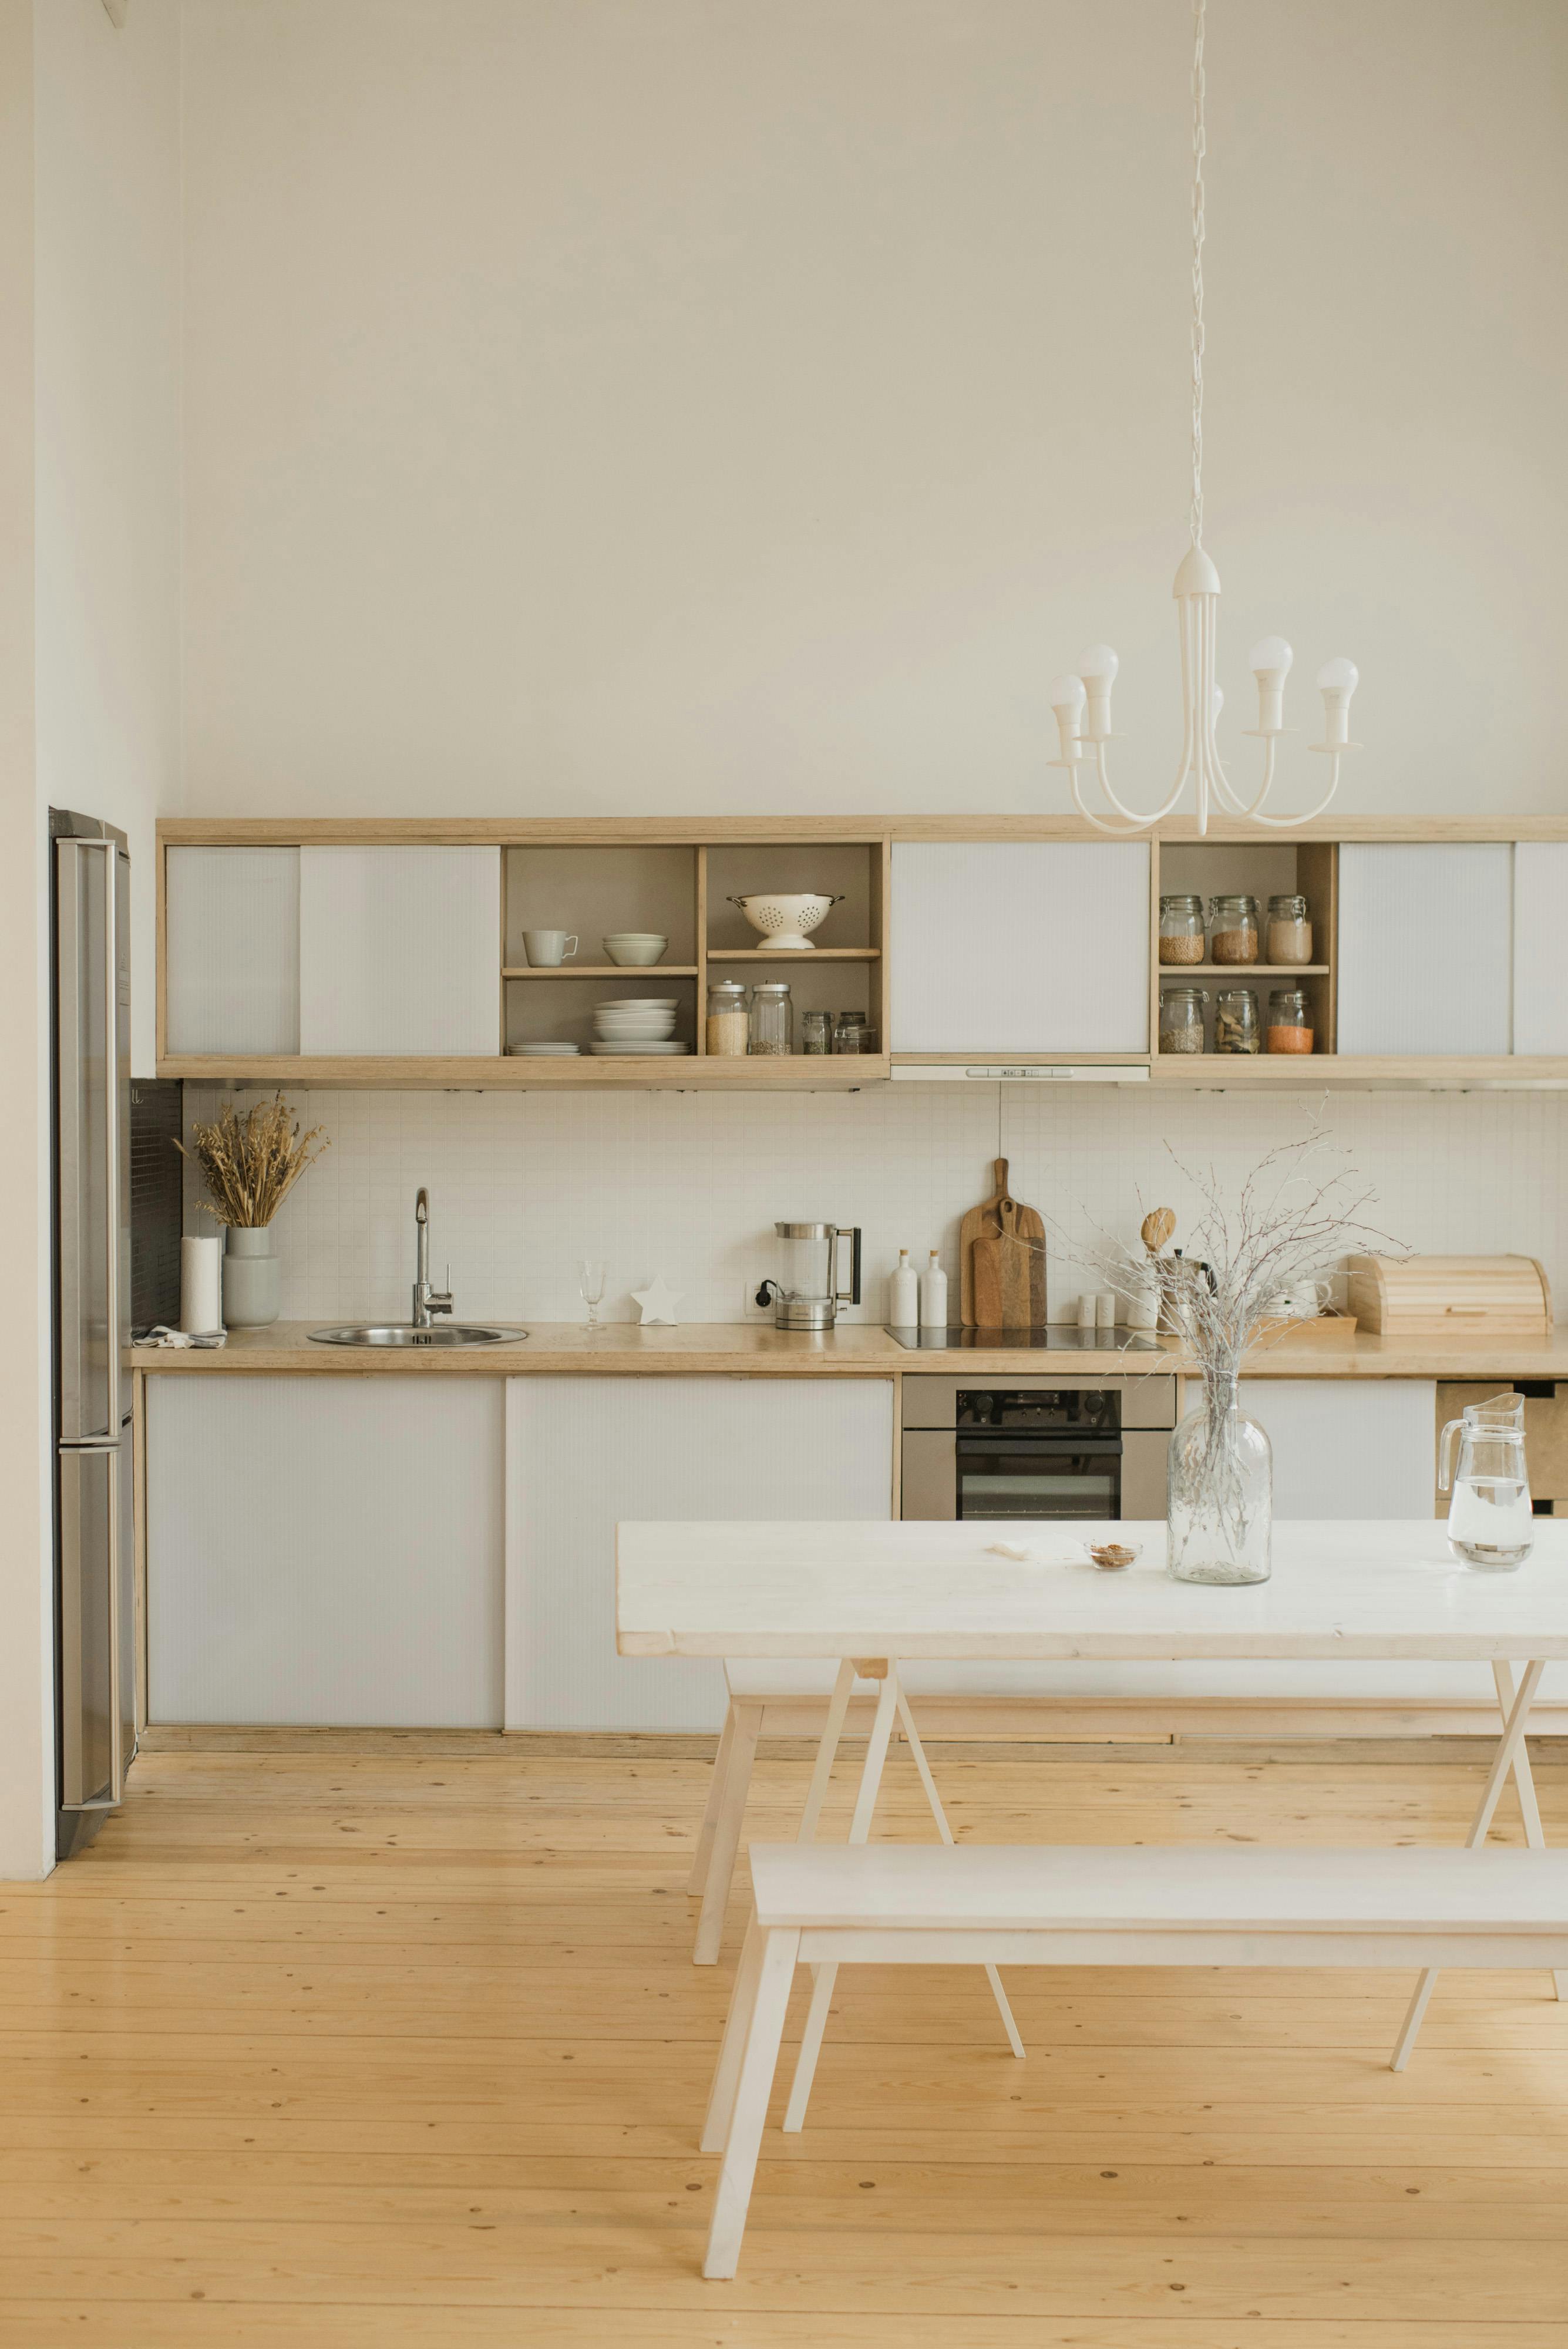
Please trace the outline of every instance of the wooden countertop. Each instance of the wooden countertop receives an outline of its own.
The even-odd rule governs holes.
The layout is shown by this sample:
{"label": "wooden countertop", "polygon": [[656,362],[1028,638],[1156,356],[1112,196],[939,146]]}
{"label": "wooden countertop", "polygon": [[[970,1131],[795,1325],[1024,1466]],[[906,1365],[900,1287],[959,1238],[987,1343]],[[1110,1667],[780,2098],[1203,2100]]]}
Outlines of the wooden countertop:
{"label": "wooden countertop", "polygon": [[[845,1324],[826,1334],[787,1333],[745,1323],[654,1327],[614,1322],[591,1334],[583,1324],[527,1323],[528,1338],[517,1343],[448,1350],[354,1349],[315,1344],[308,1332],[331,1323],[315,1320],[235,1330],[223,1350],[130,1348],[128,1366],[148,1373],[431,1374],[504,1377],[533,1372],[622,1375],[869,1376],[963,1371],[985,1378],[1056,1373],[1064,1381],[1192,1367],[1174,1340],[1160,1340],[1158,1355],[1094,1347],[1051,1351],[905,1349],[877,1324]],[[1296,1378],[1568,1379],[1568,1324],[1548,1335],[1397,1339],[1362,1334],[1338,1344],[1279,1339],[1255,1350],[1246,1363],[1247,1375]]]}

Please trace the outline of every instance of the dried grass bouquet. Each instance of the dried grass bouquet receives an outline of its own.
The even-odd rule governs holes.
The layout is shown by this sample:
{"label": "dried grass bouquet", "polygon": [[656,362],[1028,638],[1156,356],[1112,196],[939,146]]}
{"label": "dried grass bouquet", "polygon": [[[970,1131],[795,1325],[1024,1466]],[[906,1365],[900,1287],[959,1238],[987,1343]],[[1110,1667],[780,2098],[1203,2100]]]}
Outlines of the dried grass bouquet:
{"label": "dried grass bouquet", "polygon": [[255,1102],[243,1117],[231,1102],[223,1104],[216,1122],[193,1127],[194,1152],[177,1140],[175,1146],[199,1164],[213,1197],[200,1206],[226,1225],[255,1229],[270,1224],[295,1183],[329,1143],[319,1126],[302,1133],[292,1110],[279,1092],[270,1101]]}

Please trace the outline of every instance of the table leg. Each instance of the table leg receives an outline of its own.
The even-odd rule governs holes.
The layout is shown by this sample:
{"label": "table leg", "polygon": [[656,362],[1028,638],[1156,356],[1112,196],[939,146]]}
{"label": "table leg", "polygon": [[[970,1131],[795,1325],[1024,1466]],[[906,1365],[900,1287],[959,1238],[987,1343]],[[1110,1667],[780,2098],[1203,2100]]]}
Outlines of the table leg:
{"label": "table leg", "polygon": [[[920,1740],[915,1727],[907,1699],[900,1684],[896,1697],[898,1715],[942,1842],[950,1847],[954,1839]],[[1013,2055],[1021,2060],[1026,2053],[995,1964],[988,1962],[984,1969]]]}
{"label": "table leg", "polygon": [[813,1841],[829,1782],[856,1675],[853,1661],[845,1658],[839,1666],[797,1834],[797,1842]]}
{"label": "table leg", "polygon": [[[1528,1715],[1544,1668],[1544,1659],[1527,1661],[1517,1693],[1507,1714],[1503,1734],[1496,1751],[1487,1785],[1466,1841],[1465,1848],[1476,1848],[1484,1843],[1504,1786],[1522,1744]],[[1390,2064],[1394,2071],[1405,2069],[1438,1977],[1436,1968],[1424,1971],[1407,2013]]]}
{"label": "table leg", "polygon": [[[1527,1739],[1521,1737],[1515,1754],[1513,1775],[1528,1847],[1545,1848],[1545,1841],[1529,1755]],[[1511,1665],[1499,1661],[1492,1667],[1501,1712],[1506,1723],[1514,1701],[1515,1688]],[[1568,1976],[1558,1971],[1552,1977],[1557,2000],[1563,2001]]]}
{"label": "table leg", "polygon": [[733,1705],[733,1724],[706,1864],[705,1881],[693,1953],[694,1964],[714,1964],[719,1957],[728,1899],[732,1883],[751,1776],[763,1713],[762,1702],[746,1702]]}
{"label": "table leg", "polygon": [[[896,1665],[890,1661],[881,1683],[848,1838],[853,1845],[867,1839],[899,1694]],[[802,2129],[836,1975],[837,1967],[830,1962],[815,1969],[813,1991],[783,2127],[787,2133]]]}

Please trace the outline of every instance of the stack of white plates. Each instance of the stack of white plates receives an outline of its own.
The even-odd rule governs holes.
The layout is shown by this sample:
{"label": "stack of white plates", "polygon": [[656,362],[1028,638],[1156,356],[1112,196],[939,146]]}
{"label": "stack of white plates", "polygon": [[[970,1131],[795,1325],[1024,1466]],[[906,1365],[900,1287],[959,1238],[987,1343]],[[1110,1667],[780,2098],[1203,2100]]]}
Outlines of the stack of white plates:
{"label": "stack of white plates", "polygon": [[589,1050],[599,1056],[684,1054],[688,1047],[671,1040],[678,1006],[676,999],[617,999],[605,1000],[595,1006],[594,1018],[597,1040]]}
{"label": "stack of white plates", "polygon": [[546,1057],[575,1057],[579,1055],[579,1047],[575,1042],[554,1040],[524,1042],[507,1046],[508,1053],[514,1056]]}

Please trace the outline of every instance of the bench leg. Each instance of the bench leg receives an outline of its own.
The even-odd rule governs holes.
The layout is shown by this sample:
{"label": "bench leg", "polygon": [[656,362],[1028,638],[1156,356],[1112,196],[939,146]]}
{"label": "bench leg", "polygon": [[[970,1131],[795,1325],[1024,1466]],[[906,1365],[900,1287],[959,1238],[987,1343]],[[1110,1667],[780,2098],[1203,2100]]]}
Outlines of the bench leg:
{"label": "bench leg", "polygon": [[718,1961],[752,1771],[763,1717],[761,1703],[737,1703],[733,1708],[734,1724],[727,1769],[721,1786],[693,1957],[696,1964],[712,1964]]}
{"label": "bench leg", "polygon": [[726,1715],[710,1778],[707,1796],[691,1868],[685,1889],[689,1895],[701,1896],[706,1885],[715,1830],[732,1749],[735,1713],[733,1699],[727,1702]]}
{"label": "bench leg", "polygon": [[799,1945],[799,1931],[792,1929],[770,1930],[765,1934],[723,2158],[716,2194],[702,2274],[708,2279],[728,2280],[735,2274],[750,2197]]}
{"label": "bench leg", "polygon": [[[915,1727],[906,1696],[900,1683],[897,1698],[898,1713],[943,1844],[951,1847],[954,1839],[920,1740]],[[1013,2056],[1023,2060],[1025,2051],[995,1965],[987,1961],[985,1971]]]}
{"label": "bench leg", "polygon": [[700,2144],[702,2152],[722,2152],[727,2144],[742,2056],[760,1974],[765,1936],[753,1910],[739,1964]]}
{"label": "bench leg", "polygon": [[[898,1686],[896,1667],[890,1663],[886,1676],[881,1682],[848,1839],[851,1844],[867,1842],[885,1763],[898,1702]],[[802,2129],[836,1976],[837,1966],[829,1962],[815,1968],[811,2002],[799,2049],[784,2127],[787,2133]]]}
{"label": "bench leg", "polygon": [[[1521,1737],[1514,1756],[1513,1775],[1528,1847],[1545,1848],[1545,1843],[1526,1739]],[[1515,1689],[1511,1666],[1500,1661],[1492,1667],[1501,1712],[1506,1722],[1513,1704]],[[1555,1994],[1560,2002],[1567,1995],[1568,1976],[1559,1971],[1552,1975]]]}
{"label": "bench leg", "polygon": [[[1466,1840],[1466,1848],[1477,1848],[1485,1841],[1502,1791],[1522,1745],[1528,1716],[1544,1666],[1543,1659],[1527,1662],[1518,1691],[1507,1713],[1504,1732],[1496,1751],[1486,1788]],[[1400,2072],[1406,2067],[1436,1982],[1438,1969],[1424,1970],[1403,2022],[1389,2068]]]}

